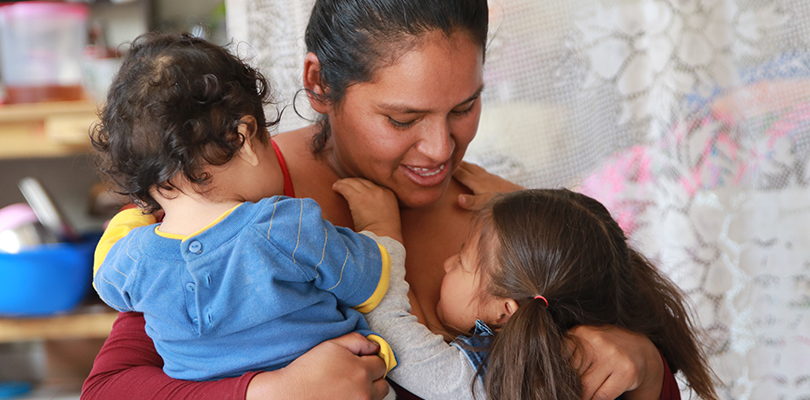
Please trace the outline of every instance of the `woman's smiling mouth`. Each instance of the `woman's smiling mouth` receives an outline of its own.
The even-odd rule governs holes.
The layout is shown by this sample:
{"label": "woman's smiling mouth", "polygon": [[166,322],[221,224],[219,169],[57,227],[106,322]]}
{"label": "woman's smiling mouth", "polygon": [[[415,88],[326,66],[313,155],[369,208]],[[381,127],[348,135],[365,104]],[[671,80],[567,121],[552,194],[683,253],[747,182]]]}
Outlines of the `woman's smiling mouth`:
{"label": "woman's smiling mouth", "polygon": [[433,168],[411,167],[406,167],[415,173],[420,176],[427,177],[435,176],[444,170],[446,164],[442,164],[437,168]]}
{"label": "woman's smiling mouth", "polygon": [[433,187],[442,184],[448,177],[449,165],[450,161],[448,161],[436,167],[419,167],[404,165],[402,166],[410,180],[419,186],[424,187]]}

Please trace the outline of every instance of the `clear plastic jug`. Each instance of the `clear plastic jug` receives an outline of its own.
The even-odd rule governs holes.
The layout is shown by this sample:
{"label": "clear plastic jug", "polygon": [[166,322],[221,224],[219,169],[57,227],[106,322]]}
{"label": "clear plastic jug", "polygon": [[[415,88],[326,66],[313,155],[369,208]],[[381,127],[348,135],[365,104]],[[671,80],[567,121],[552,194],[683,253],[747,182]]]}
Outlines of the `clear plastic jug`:
{"label": "clear plastic jug", "polygon": [[10,103],[23,103],[41,101],[78,100],[84,97],[82,87],[82,56],[87,40],[87,22],[89,11],[87,4],[47,2],[21,2],[0,6],[0,46],[2,57],[2,80],[6,89],[6,100]]}

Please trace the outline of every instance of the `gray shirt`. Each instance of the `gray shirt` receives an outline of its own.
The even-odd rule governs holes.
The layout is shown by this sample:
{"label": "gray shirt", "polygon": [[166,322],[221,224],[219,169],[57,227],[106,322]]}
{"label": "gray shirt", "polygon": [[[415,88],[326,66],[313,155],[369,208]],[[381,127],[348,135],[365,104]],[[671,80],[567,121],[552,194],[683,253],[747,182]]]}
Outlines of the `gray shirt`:
{"label": "gray shirt", "polygon": [[411,308],[408,296],[409,285],[405,280],[405,249],[400,243],[390,238],[379,238],[379,243],[386,247],[391,255],[392,262],[389,288],[385,296],[378,306],[365,316],[369,326],[388,342],[396,354],[398,366],[387,375],[402,387],[425,400],[463,399],[469,400],[473,399],[471,388],[475,380],[476,400],[486,400],[481,381],[475,378],[475,369],[460,349],[445,342],[442,336],[434,334],[426,327],[418,322],[416,317],[410,313]]}

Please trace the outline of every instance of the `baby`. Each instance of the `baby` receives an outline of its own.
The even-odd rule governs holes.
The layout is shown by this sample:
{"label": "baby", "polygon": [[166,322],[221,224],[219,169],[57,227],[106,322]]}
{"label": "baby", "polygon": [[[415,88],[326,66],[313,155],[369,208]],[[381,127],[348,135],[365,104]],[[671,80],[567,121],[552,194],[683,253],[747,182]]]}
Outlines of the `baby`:
{"label": "baby", "polygon": [[[370,331],[360,312],[372,311],[386,292],[392,263],[404,263],[398,208],[392,192],[376,188],[364,191],[371,216],[362,227],[372,231],[359,234],[323,221],[320,208],[313,200],[292,198],[287,170],[266,129],[278,121],[267,121],[262,107],[269,103],[268,85],[261,74],[222,48],[187,34],[147,34],[136,38],[110,88],[100,121],[91,138],[99,156],[99,169],[120,193],[127,195],[146,212],[164,211],[162,223],[143,226],[154,218],[138,209],[125,210],[112,220],[97,249],[94,287],[105,302],[117,310],[143,312],[147,330],[164,362],[164,371],[174,379],[207,380],[238,376],[248,371],[281,369],[320,342],[357,331],[380,345],[380,354],[389,370],[397,364],[393,353],[384,340]],[[351,181],[335,187],[339,192],[361,183]]]}

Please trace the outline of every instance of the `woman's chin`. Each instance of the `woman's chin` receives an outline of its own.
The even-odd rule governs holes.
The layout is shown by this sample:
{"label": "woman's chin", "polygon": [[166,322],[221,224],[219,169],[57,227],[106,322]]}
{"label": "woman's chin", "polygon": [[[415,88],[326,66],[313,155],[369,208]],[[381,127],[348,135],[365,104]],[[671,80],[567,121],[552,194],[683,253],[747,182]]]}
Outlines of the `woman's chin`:
{"label": "woman's chin", "polygon": [[421,208],[429,206],[439,202],[447,191],[449,184],[449,180],[430,188],[420,187],[413,187],[405,188],[401,191],[395,191],[401,207],[406,208]]}

